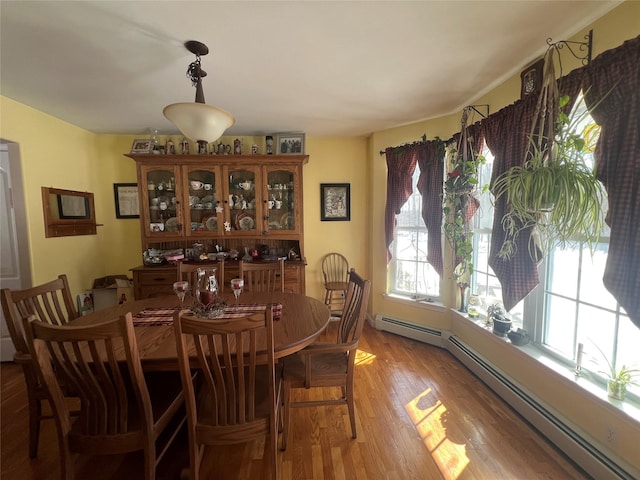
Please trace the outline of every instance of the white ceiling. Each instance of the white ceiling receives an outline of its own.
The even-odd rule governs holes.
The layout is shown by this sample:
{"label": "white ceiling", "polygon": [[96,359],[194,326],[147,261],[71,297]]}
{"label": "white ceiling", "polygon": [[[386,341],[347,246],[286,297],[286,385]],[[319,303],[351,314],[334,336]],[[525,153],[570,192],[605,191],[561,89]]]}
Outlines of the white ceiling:
{"label": "white ceiling", "polygon": [[209,46],[210,54],[201,58],[203,69],[209,73],[203,82],[206,102],[232,111],[237,121],[227,134],[260,135],[276,132],[300,131],[313,136],[340,136],[363,135],[383,129],[453,113],[518,72],[545,53],[547,37],[565,40],[622,2],[614,1],[277,1],[0,1],[0,94],[96,133],[139,134],[156,128],[162,133],[178,133],[161,112],[165,104],[195,100],[195,90],[186,76],[187,65],[195,59],[183,46],[185,40],[198,40]]}

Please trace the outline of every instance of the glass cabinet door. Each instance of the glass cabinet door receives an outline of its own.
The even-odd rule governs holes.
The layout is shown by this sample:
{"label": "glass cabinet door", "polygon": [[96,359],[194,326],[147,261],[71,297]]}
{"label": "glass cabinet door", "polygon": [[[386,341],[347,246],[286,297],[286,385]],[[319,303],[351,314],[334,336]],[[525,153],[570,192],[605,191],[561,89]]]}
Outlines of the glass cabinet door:
{"label": "glass cabinet door", "polygon": [[261,226],[262,226],[259,216],[261,210],[260,203],[260,177],[258,167],[244,167],[236,168],[231,166],[226,168],[227,196],[225,200],[228,214],[225,214],[225,222],[228,222],[230,229],[233,235],[241,234],[254,235],[258,232],[262,232]]}
{"label": "glass cabinet door", "polygon": [[166,166],[161,167],[143,166],[142,171],[143,184],[139,186],[141,190],[142,206],[146,227],[150,236],[165,237],[179,235],[184,234],[182,212],[180,207],[179,176],[178,167]]}
{"label": "glass cabinet door", "polygon": [[297,187],[296,176],[297,171],[295,167],[274,167],[272,168],[267,168],[267,180],[266,184],[267,192],[267,197],[265,206],[268,219],[268,226],[270,233],[274,234],[281,233],[289,233],[298,230],[296,215],[296,204],[295,200]]}
{"label": "glass cabinet door", "polygon": [[186,228],[191,235],[196,236],[200,235],[204,236],[219,232],[222,227],[220,220],[222,211],[222,198],[219,177],[219,171],[214,167],[184,167],[185,191],[188,191],[188,196],[185,200],[185,209],[187,216],[185,220]]}

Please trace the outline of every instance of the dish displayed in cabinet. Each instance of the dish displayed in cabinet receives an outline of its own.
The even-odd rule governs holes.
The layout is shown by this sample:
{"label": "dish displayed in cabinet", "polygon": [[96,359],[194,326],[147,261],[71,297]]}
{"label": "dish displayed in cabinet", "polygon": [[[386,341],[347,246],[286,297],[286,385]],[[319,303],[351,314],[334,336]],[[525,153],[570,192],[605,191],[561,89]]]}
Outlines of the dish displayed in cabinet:
{"label": "dish displayed in cabinet", "polygon": [[239,214],[236,218],[236,228],[239,230],[250,230],[254,229],[255,225],[255,219],[254,215],[246,212]]}
{"label": "dish displayed in cabinet", "polygon": [[207,230],[212,231],[217,231],[217,216],[213,215],[211,215],[208,217],[203,218],[203,224]]}
{"label": "dish displayed in cabinet", "polygon": [[165,231],[172,232],[177,232],[178,230],[178,226],[177,219],[176,217],[172,217],[168,219],[167,219],[165,223]]}
{"label": "dish displayed in cabinet", "polygon": [[286,213],[281,217],[280,222],[280,226],[279,228],[287,229],[291,229],[293,225],[293,219],[290,213]]}

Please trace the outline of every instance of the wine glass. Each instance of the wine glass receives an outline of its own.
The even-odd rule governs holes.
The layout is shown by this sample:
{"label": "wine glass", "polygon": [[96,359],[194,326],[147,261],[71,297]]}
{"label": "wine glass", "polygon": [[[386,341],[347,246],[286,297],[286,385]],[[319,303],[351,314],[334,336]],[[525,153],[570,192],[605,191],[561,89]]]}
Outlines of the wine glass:
{"label": "wine glass", "polygon": [[180,300],[181,305],[181,309],[183,309],[184,303],[184,299],[186,294],[189,290],[189,283],[186,281],[178,281],[173,283],[173,289],[176,294]]}
{"label": "wine glass", "polygon": [[235,297],[235,302],[237,306],[238,303],[238,299],[241,293],[244,286],[244,280],[241,278],[233,278],[230,283],[233,293]]}

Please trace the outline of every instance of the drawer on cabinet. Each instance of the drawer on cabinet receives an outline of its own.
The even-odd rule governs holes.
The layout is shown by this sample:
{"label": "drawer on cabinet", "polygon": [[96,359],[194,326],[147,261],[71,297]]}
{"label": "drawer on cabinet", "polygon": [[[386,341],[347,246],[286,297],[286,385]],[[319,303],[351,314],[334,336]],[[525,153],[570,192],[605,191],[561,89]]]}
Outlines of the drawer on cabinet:
{"label": "drawer on cabinet", "polygon": [[175,295],[173,291],[172,285],[158,285],[156,286],[142,286],[139,290],[139,294],[140,298],[135,299],[151,298],[160,296],[171,295]]}
{"label": "drawer on cabinet", "polygon": [[170,271],[166,270],[164,271],[153,271],[137,272],[137,279],[140,284],[148,285],[161,284],[172,284],[176,281],[177,275],[177,270],[172,270]]}

